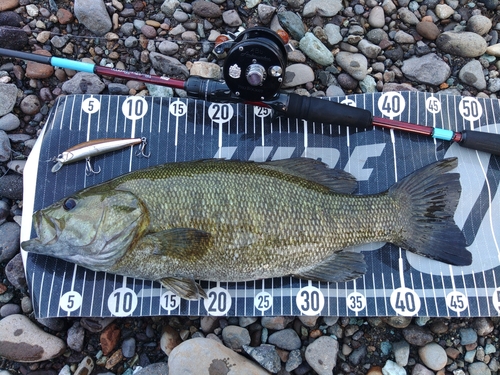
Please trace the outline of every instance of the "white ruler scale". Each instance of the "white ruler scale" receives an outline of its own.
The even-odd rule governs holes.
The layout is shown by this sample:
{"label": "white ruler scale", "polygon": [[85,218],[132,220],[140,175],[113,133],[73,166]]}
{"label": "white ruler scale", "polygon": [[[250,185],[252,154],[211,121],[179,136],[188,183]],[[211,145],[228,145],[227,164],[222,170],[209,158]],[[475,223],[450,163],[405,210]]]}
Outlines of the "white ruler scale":
{"label": "white ruler scale", "polygon": [[[35,235],[31,227],[29,207],[38,210],[85,187],[104,182],[127,172],[163,163],[212,158],[225,158],[260,161],[305,156],[320,159],[333,168],[344,169],[355,175],[359,182],[357,194],[371,194],[384,191],[413,171],[446,157],[458,156],[462,196],[454,219],[464,233],[474,260],[471,266],[455,267],[418,256],[389,244],[370,244],[351,250],[363,252],[368,266],[367,274],[359,279],[342,283],[313,282],[289,277],[233,283],[204,280],[199,281],[209,298],[199,301],[189,301],[182,299],[155,282],[105,273],[97,273],[61,260],[40,255],[23,254],[36,317],[80,316],[203,315],[226,316],[303,315],[381,316],[483,316],[500,314],[500,221],[494,218],[500,207],[500,158],[427,137],[381,129],[357,130],[293,119],[273,118],[270,110],[258,107],[173,98],[79,95],[60,97],[49,115],[46,127],[28,161],[29,168],[34,168],[32,190],[25,191],[25,208],[22,231],[23,241]],[[421,93],[402,92],[369,94],[329,99],[368,109],[376,116],[458,131],[466,129],[500,134],[500,109],[498,100]],[[85,161],[63,166],[57,174],[50,171],[52,164],[47,161],[69,147],[88,140],[103,138],[128,138],[146,137],[151,158],[135,157],[137,149],[121,150],[96,157],[93,162],[103,170],[98,175],[85,176]]]}

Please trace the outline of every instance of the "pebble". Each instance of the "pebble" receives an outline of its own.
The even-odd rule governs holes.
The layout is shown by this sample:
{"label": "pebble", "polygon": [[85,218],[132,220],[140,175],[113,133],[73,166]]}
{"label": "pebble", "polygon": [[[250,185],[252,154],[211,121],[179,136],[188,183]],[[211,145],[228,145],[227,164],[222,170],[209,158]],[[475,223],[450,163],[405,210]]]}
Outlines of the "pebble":
{"label": "pebble", "polygon": [[394,37],[394,41],[400,44],[414,44],[415,42],[415,40],[413,36],[405,32],[404,31],[398,30],[395,35]]}
{"label": "pebble", "polygon": [[294,320],[294,317],[287,316],[283,316],[269,317],[266,316],[261,318],[261,325],[266,328],[272,330],[281,330],[285,328],[288,324]]}
{"label": "pebble", "polygon": [[454,10],[453,8],[446,4],[437,4],[435,8],[435,13],[437,16],[439,18],[443,20],[443,19],[447,19],[453,15],[455,11]]}
{"label": "pebble", "polygon": [[4,318],[10,315],[16,314],[20,314],[21,312],[21,308],[19,305],[12,303],[8,303],[0,307],[0,317]]}
{"label": "pebble", "polygon": [[30,94],[32,95],[28,95],[20,102],[20,107],[23,113],[29,115],[34,115],[38,113],[41,107],[41,104],[39,98],[34,94]]}
{"label": "pebble", "polygon": [[467,22],[467,29],[470,31],[480,35],[484,35],[488,33],[491,29],[492,28],[492,24],[491,20],[487,17],[482,15],[473,15]]}
{"label": "pebble", "polygon": [[470,32],[456,32],[448,31],[439,35],[436,41],[436,45],[441,51],[462,57],[478,57],[486,52],[487,44],[485,40],[478,34]]}
{"label": "pebble", "polygon": [[63,83],[62,88],[63,91],[69,94],[99,94],[105,89],[105,85],[96,74],[82,72],[78,72],[69,80]]}
{"label": "pebble", "polygon": [[393,346],[394,357],[397,364],[403,367],[405,367],[408,363],[409,356],[410,352],[410,346],[408,342],[403,340],[404,341],[399,341],[394,343]]}
{"label": "pebble", "polygon": [[131,358],[135,355],[136,349],[136,340],[134,337],[130,337],[123,340],[121,348],[123,356],[126,358]]}
{"label": "pebble", "polygon": [[413,57],[403,62],[402,71],[408,79],[427,84],[438,86],[447,80],[451,74],[451,70],[448,64],[447,64],[440,58],[436,54],[432,53],[433,54],[428,54],[421,57]]}
{"label": "pebble", "polygon": [[366,39],[362,39],[358,44],[357,47],[359,48],[360,52],[368,58],[373,59],[374,59],[379,55],[381,51],[381,47],[377,45],[372,43]]}
{"label": "pebble", "polygon": [[402,7],[398,11],[398,15],[401,20],[406,24],[413,26],[417,25],[420,21],[414,13],[407,8]]}
{"label": "pebble", "polygon": [[304,8],[302,14],[305,17],[321,16],[324,17],[332,17],[336,15],[343,7],[341,0],[311,0],[305,3]]}
{"label": "pebble", "polygon": [[241,26],[243,22],[240,17],[237,11],[233,9],[226,11],[222,13],[222,18],[225,24],[226,24],[231,27],[236,27]]}
{"label": "pebble", "polygon": [[285,75],[285,79],[283,83],[283,88],[299,86],[313,81],[315,77],[312,68],[305,64],[293,64],[288,66]]}
{"label": "pebble", "polygon": [[475,362],[468,365],[468,371],[469,375],[489,375],[491,374],[491,370],[489,369],[488,365],[483,362]]}
{"label": "pebble", "polygon": [[[201,17],[206,18],[217,18],[221,16],[222,12],[218,5],[214,3],[208,1],[202,0],[198,0],[192,3],[193,13]],[[163,13],[167,13],[163,10],[162,8]]]}
{"label": "pebble", "polygon": [[486,336],[493,332],[493,331],[495,327],[493,323],[490,318],[482,317],[480,317],[473,320],[472,325],[478,336],[482,336],[480,337]]}
{"label": "pebble", "polygon": [[[26,65],[26,71],[25,73],[27,77],[35,79],[44,79],[50,77],[54,73],[54,69],[51,65],[38,63],[32,61],[28,61]],[[45,50],[40,50],[32,52],[37,55],[48,56],[52,56],[51,53]]]}
{"label": "pebble", "polygon": [[217,80],[221,79],[222,75],[221,73],[221,69],[219,65],[214,63],[202,61],[197,61],[192,64],[190,71],[190,75],[198,76],[206,78],[216,79]]}
{"label": "pebble", "polygon": [[416,29],[419,34],[423,37],[430,40],[435,40],[440,34],[441,33],[438,27],[432,22],[420,22],[416,25]]}
{"label": "pebble", "polygon": [[16,102],[17,95],[17,91],[18,91],[17,87],[13,84],[0,83],[0,116],[3,116],[11,112]]}
{"label": "pebble", "polygon": [[77,320],[69,329],[68,328],[66,342],[69,348],[79,353],[83,350],[84,341],[85,337],[85,330]]}
{"label": "pebble", "polygon": [[418,352],[421,360],[425,366],[434,371],[438,371],[444,368],[447,362],[447,355],[445,350],[438,344],[434,342],[431,342],[420,348]]}
{"label": "pebble", "polygon": [[9,138],[6,132],[2,130],[0,130],[0,162],[6,162],[10,160],[11,154],[11,147]]}
{"label": "pebble", "polygon": [[380,6],[376,6],[371,9],[368,19],[368,21],[369,25],[373,28],[382,28],[385,24],[385,18],[384,9]]}
{"label": "pebble", "polygon": [[23,49],[28,43],[28,35],[23,29],[15,27],[7,26],[0,26],[0,47],[9,49],[18,50]]}
{"label": "pebble", "polygon": [[112,29],[112,22],[103,0],[75,0],[74,5],[74,14],[78,21],[94,34],[102,36]]}
{"label": "pebble", "polygon": [[77,368],[74,373],[74,375],[86,375],[91,374],[94,368],[94,362],[92,358],[88,356],[86,356],[79,364]]}
{"label": "pebble", "polygon": [[391,361],[392,360],[387,360],[383,368],[382,369],[382,374],[385,375],[407,375],[406,370],[395,362]]}
{"label": "pebble", "polygon": [[258,4],[258,16],[262,23],[265,25],[269,24],[276,11],[276,7],[267,4],[263,4],[262,3]]}
{"label": "pebble", "polygon": [[233,369],[242,374],[265,375],[269,373],[257,364],[226,347],[222,344],[210,339],[204,338],[193,338],[182,343],[172,350],[168,359],[169,374],[197,375],[202,374],[229,374],[231,369]]}
{"label": "pebble", "polygon": [[182,341],[177,330],[172,327],[168,325],[165,325],[162,330],[162,333],[160,341],[160,348],[165,354],[169,356],[174,348],[183,342]]}
{"label": "pebble", "polygon": [[340,32],[340,28],[339,26],[332,23],[328,23],[323,29],[323,30],[327,38],[327,41],[330,46],[333,46],[337,44],[342,41],[343,38]]}
{"label": "pebble", "polygon": [[100,339],[101,349],[104,355],[108,355],[114,350],[118,343],[121,333],[120,329],[117,325],[113,323],[105,328],[100,335]]}
{"label": "pebble", "polygon": [[[434,372],[430,370],[426,367],[423,365],[419,363],[417,363],[414,367],[412,371],[412,375],[434,375]],[[457,373],[456,375],[458,375]]]}
{"label": "pebble", "polygon": [[291,35],[293,39],[300,41],[305,35],[306,29],[302,20],[295,12],[289,11],[284,11],[277,14],[279,22],[286,31]]}
{"label": "pebble", "polygon": [[150,52],[149,57],[154,67],[158,73],[163,73],[170,77],[174,77],[187,78],[189,75],[189,71],[186,66],[177,59],[169,56],[165,56],[155,52]]}
{"label": "pebble", "polygon": [[464,346],[478,342],[477,341],[477,335],[476,331],[472,328],[463,328],[459,330],[460,338],[460,344]]}
{"label": "pebble", "polygon": [[247,329],[234,325],[227,325],[222,331],[222,338],[225,345],[233,350],[237,350],[241,349],[243,345],[249,345],[251,340],[250,335]]}
{"label": "pebble", "polygon": [[168,375],[169,368],[168,363],[164,362],[157,362],[159,363],[154,363],[147,366],[141,369],[136,372],[134,372],[134,375]]}
{"label": "pebble", "polygon": [[339,347],[338,341],[331,337],[327,336],[321,336],[310,344],[306,349],[305,354],[305,358],[310,367],[320,375],[331,375],[334,368],[335,369]]}
{"label": "pebble", "polygon": [[463,66],[459,73],[459,79],[466,84],[474,87],[480,90],[484,90],[487,86],[481,63],[477,60],[472,60]]}
{"label": "pebble", "polygon": [[57,337],[47,333],[41,329],[28,318],[20,314],[12,314],[0,320],[0,341],[3,345],[0,345],[0,356],[16,362],[38,362],[50,360],[62,354],[66,348],[65,343]]}
{"label": "pebble", "polygon": [[320,317],[316,316],[305,316],[302,315],[298,317],[298,318],[303,325],[307,327],[312,328],[316,326],[318,318]]}
{"label": "pebble", "polygon": [[367,68],[368,62],[365,56],[359,53],[352,53],[340,51],[336,56],[336,62],[350,75],[354,78],[359,81],[363,80],[367,74]]}
{"label": "pebble", "polygon": [[248,354],[258,363],[265,369],[273,373],[278,373],[281,369],[281,360],[274,346],[267,344],[262,344],[257,347],[251,347],[247,345],[243,346],[244,351]]}
{"label": "pebble", "polygon": [[2,0],[0,3],[0,11],[4,11],[13,9],[19,6],[19,0]]}
{"label": "pebble", "polygon": [[18,253],[8,262],[4,270],[8,281],[17,289],[20,290],[24,289],[26,286],[26,282],[23,263],[21,254]]}
{"label": "pebble", "polygon": [[288,360],[286,361],[285,370],[289,372],[290,372],[294,370],[302,364],[302,355],[300,350],[296,349],[289,352]]}
{"label": "pebble", "polygon": [[268,342],[282,349],[292,351],[290,350],[300,349],[301,345],[301,340],[297,333],[292,329],[286,329],[275,332],[268,337]]}

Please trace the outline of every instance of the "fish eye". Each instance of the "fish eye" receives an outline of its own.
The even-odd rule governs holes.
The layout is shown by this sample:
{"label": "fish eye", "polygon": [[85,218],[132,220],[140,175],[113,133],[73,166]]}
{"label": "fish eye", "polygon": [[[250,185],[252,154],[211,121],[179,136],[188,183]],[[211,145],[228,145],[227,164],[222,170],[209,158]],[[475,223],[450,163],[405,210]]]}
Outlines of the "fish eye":
{"label": "fish eye", "polygon": [[77,203],[75,199],[73,198],[68,198],[63,202],[63,206],[64,210],[68,211],[71,210],[76,207]]}

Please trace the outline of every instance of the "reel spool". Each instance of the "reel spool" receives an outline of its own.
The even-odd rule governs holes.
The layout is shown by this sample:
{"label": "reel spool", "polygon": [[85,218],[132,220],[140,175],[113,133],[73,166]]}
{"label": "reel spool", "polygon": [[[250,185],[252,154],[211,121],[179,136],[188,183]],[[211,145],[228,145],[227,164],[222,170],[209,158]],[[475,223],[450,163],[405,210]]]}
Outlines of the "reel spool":
{"label": "reel spool", "polygon": [[242,32],[234,41],[227,55],[223,70],[223,76],[226,83],[233,94],[239,97],[243,100],[257,102],[272,99],[278,92],[284,79],[287,60],[287,53],[283,42],[279,35],[269,29],[260,27],[253,27]]}

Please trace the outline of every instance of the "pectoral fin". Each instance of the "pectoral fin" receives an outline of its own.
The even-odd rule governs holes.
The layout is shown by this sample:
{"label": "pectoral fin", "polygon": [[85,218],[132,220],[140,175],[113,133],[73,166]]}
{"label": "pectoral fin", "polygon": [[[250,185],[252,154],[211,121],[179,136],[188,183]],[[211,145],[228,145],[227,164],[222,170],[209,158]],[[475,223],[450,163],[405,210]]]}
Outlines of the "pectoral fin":
{"label": "pectoral fin", "polygon": [[175,228],[151,234],[146,236],[154,245],[153,255],[163,255],[177,258],[183,260],[188,260],[201,257],[209,248],[212,243],[212,238],[211,234],[200,230],[189,228]]}
{"label": "pectoral fin", "polygon": [[207,298],[206,293],[201,286],[192,279],[187,278],[183,278],[167,277],[169,278],[164,278],[159,281],[163,286],[172,291],[182,298],[189,300],[197,300],[201,297],[203,298]]}
{"label": "pectoral fin", "polygon": [[293,274],[294,277],[315,281],[332,282],[341,282],[357,278],[366,273],[366,263],[363,254],[352,252],[339,252],[320,264],[310,269]]}

